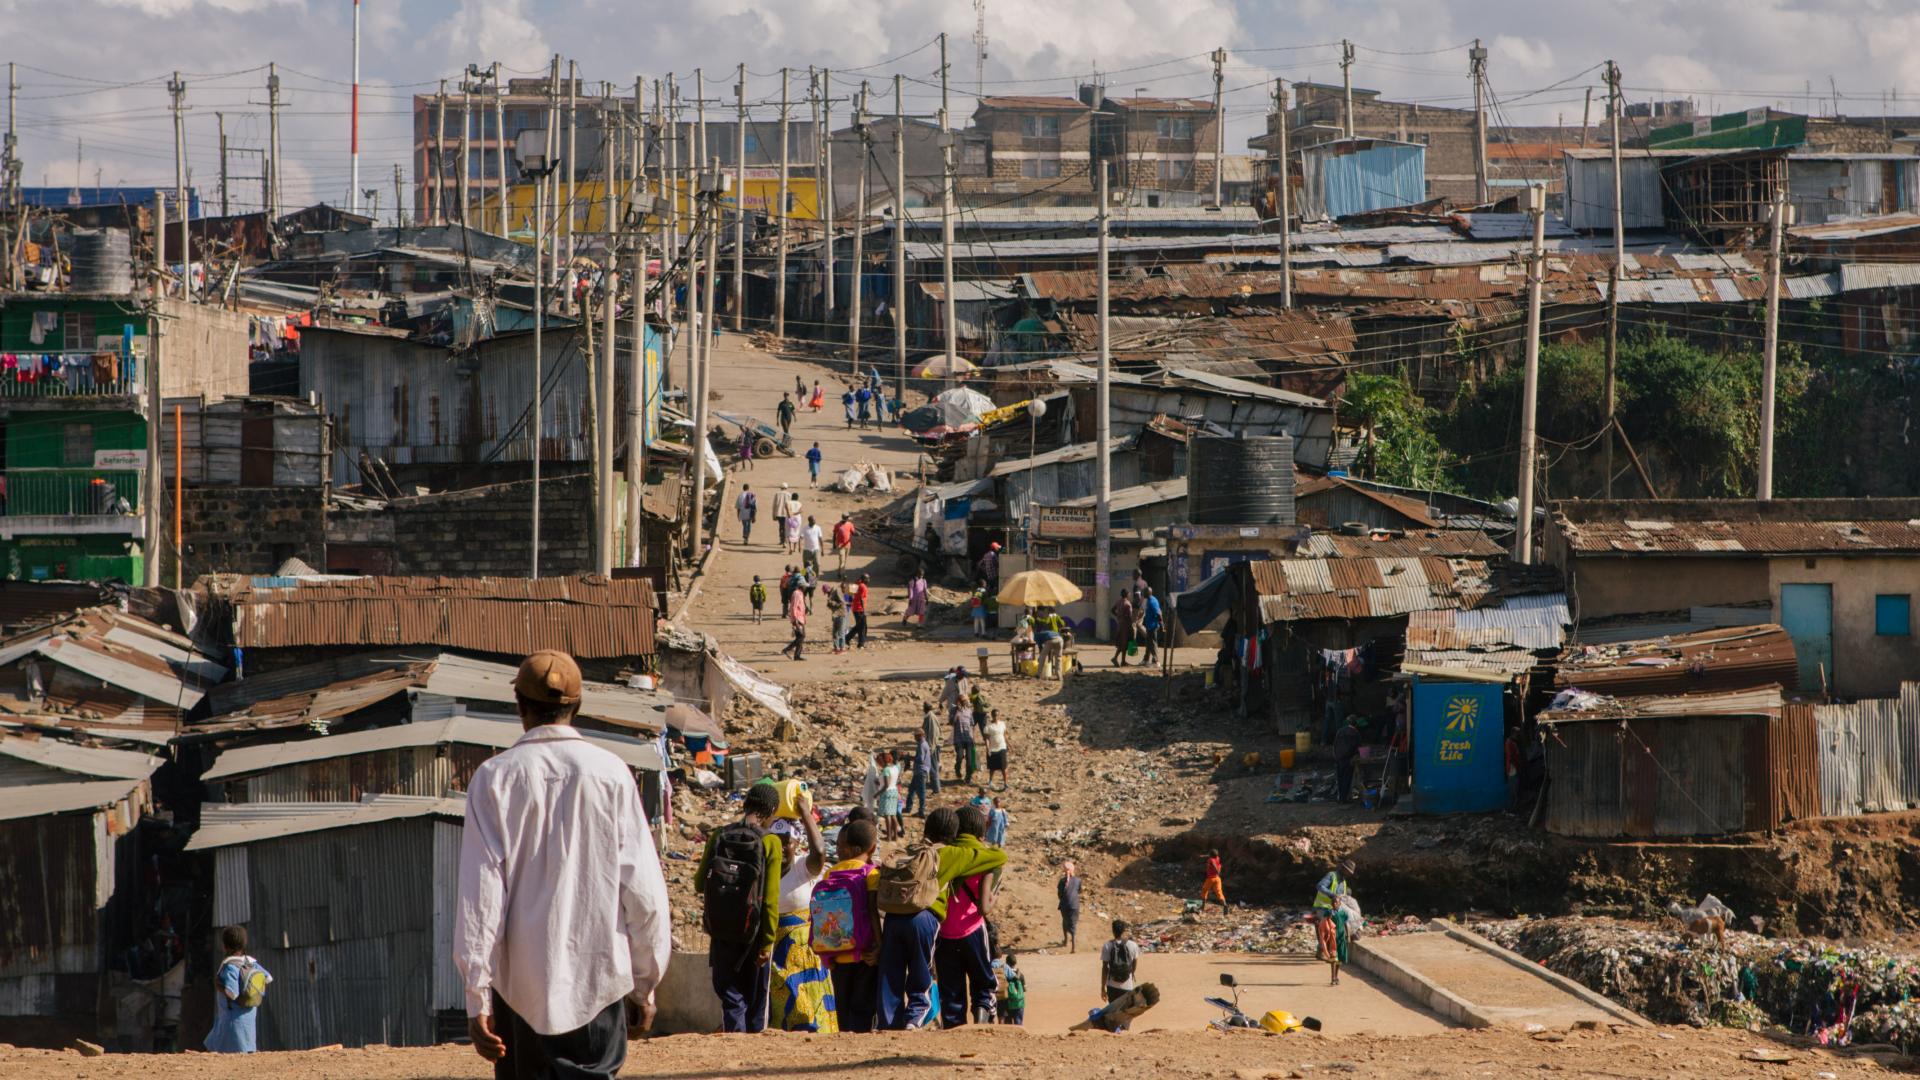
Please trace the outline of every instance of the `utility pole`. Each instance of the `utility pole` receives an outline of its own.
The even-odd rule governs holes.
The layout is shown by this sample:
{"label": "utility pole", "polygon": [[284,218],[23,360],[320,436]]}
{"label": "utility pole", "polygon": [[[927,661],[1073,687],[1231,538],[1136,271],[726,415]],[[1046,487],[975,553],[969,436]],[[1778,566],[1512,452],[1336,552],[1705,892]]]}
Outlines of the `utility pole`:
{"label": "utility pole", "polygon": [[[702,549],[701,542],[704,524],[708,410],[708,365],[704,362],[696,365],[690,375],[690,384],[695,395],[692,411],[694,426],[692,450],[694,460],[689,529],[689,559],[698,559]],[[709,177],[701,175],[697,185],[700,196],[708,204],[703,207],[695,206],[707,216],[703,224],[698,212],[692,227],[696,243],[706,249],[707,283],[710,291],[713,279],[714,246],[718,237],[713,212],[717,203],[708,198]],[[688,300],[688,326],[693,326],[694,295],[690,288]],[[710,300],[705,312],[706,319],[712,317]],[[695,355],[705,356],[705,351],[696,345]],[[689,284],[693,283],[695,272],[690,267]]]}
{"label": "utility pole", "polygon": [[[566,269],[571,274],[574,264],[577,209],[576,198],[576,179],[578,171],[577,135],[578,75],[577,61],[568,60],[568,77],[566,113],[567,127],[567,152],[564,166],[566,183]],[[573,298],[570,289],[565,304],[570,313],[573,309]],[[561,278],[563,284],[567,276],[563,274]]]}
{"label": "utility pole", "polygon": [[1779,314],[1782,286],[1784,236],[1791,219],[1784,185],[1776,188],[1773,203],[1768,267],[1769,272],[1764,343],[1760,429],[1759,465],[1757,497],[1762,500],[1772,500]]}
{"label": "utility pole", "polygon": [[510,232],[510,220],[508,196],[510,186],[508,173],[504,113],[504,97],[500,76],[500,62],[494,61],[490,69],[490,90],[494,105],[496,168],[498,186],[499,206],[497,218],[499,236],[506,237]]}
{"label": "utility pole", "polygon": [[1612,498],[1614,493],[1616,426],[1616,383],[1619,325],[1619,292],[1624,273],[1624,247],[1622,189],[1622,163],[1619,127],[1620,99],[1620,72],[1616,63],[1608,60],[1605,75],[1609,90],[1609,111],[1611,138],[1613,241],[1614,251],[1608,292],[1603,395],[1606,423],[1603,460],[1605,497]]}
{"label": "utility pole", "polygon": [[[1109,226],[1108,169],[1106,163],[1098,163],[1098,173],[1097,320],[1098,347],[1096,413],[1096,454],[1095,617],[1098,640],[1106,641],[1122,628],[1112,627],[1110,570],[1112,473],[1111,468],[1111,367],[1109,323]],[[1033,491],[1029,488],[1029,514],[1033,513],[1032,503]]]}
{"label": "utility pole", "polygon": [[[545,136],[545,161],[546,171],[540,182],[549,186],[545,205],[554,216],[548,227],[548,232],[557,247],[559,234],[560,174],[554,167],[561,146],[559,128],[561,113],[561,101],[559,84],[560,72],[560,57],[555,53],[550,62],[550,72],[548,82],[548,120]],[[560,164],[569,169],[574,165],[569,154],[569,159]]]}
{"label": "utility pole", "polygon": [[180,73],[176,70],[168,86],[171,97],[174,127],[176,186],[176,203],[180,217],[179,235],[181,251],[182,275],[181,280],[183,302],[193,302],[189,220],[190,216],[187,198],[184,132],[184,100],[186,85],[180,78]]}
{"label": "utility pole", "polygon": [[733,243],[732,292],[730,303],[733,329],[737,332],[743,331],[745,278],[744,271],[744,253],[746,245],[745,225],[746,221],[745,171],[747,114],[745,99],[746,66],[742,63],[737,67],[736,98],[737,113]]}
{"label": "utility pole", "polygon": [[446,134],[446,110],[447,98],[444,78],[436,97],[436,133],[431,164],[432,182],[432,201],[430,223],[437,226],[445,224],[446,166],[445,156]]}
{"label": "utility pole", "polygon": [[393,181],[395,197],[395,221],[396,227],[405,227],[406,215],[403,198],[403,172],[399,163],[395,162],[393,168]]}
{"label": "utility pole", "polygon": [[774,276],[774,334],[776,338],[785,338],[787,279],[789,197],[789,68],[782,67],[781,72],[781,90],[777,203],[774,214],[776,229],[776,272]]}
{"label": "utility pole", "polygon": [[143,514],[145,527],[143,581],[148,588],[161,586],[160,552],[162,528],[162,515],[158,495],[162,488],[160,472],[160,430],[163,409],[159,373],[164,320],[159,313],[160,301],[166,291],[166,262],[164,256],[164,240],[166,228],[166,197],[163,191],[155,190],[154,195],[154,262],[148,322],[149,341],[144,376],[147,406],[146,441],[147,462],[144,472]]}
{"label": "utility pole", "polygon": [[[277,63],[269,63],[268,91],[269,127],[267,198],[268,222],[272,223],[279,217],[281,204],[281,178],[282,174],[279,113],[282,106],[279,98],[280,82],[277,72]],[[441,88],[444,94],[444,81]]]}
{"label": "utility pole", "polygon": [[228,161],[228,145],[224,127],[224,114],[216,111],[219,157],[219,182],[221,217],[227,217],[230,212],[228,185],[229,178]]}
{"label": "utility pole", "polygon": [[[549,156],[542,161],[535,177],[535,237],[536,265],[534,279],[533,378],[528,430],[531,467],[531,577],[537,579],[540,571],[540,497],[542,449],[543,347],[545,304],[545,261],[546,248],[545,209],[546,181],[555,166]],[[547,143],[550,151],[553,130],[549,127]]]}
{"label": "utility pole", "polygon": [[1518,510],[1513,558],[1519,565],[1533,562],[1532,548],[1537,437],[1537,400],[1539,359],[1541,340],[1541,299],[1543,285],[1546,187],[1537,182],[1529,186],[1529,203],[1527,210],[1532,222],[1532,242],[1528,273],[1528,303],[1523,400],[1522,405],[1520,461],[1518,481]]}
{"label": "utility pole", "polygon": [[644,562],[642,507],[647,438],[644,413],[650,388],[646,376],[648,253],[646,221],[648,212],[642,199],[646,133],[643,79],[636,77],[634,88],[634,133],[630,148],[630,171],[635,197],[630,201],[629,218],[634,224],[631,278],[633,283],[632,326],[629,359],[629,382],[625,504],[627,565],[636,566]]}
{"label": "utility pole", "polygon": [[[682,194],[687,190],[680,182],[679,163],[680,128],[678,121],[678,90],[673,76],[670,72],[665,79],[665,98],[656,93],[656,108],[661,111],[664,119],[662,129],[665,154],[661,173],[664,192],[669,201],[669,209],[663,220],[663,324],[671,331],[674,320],[673,264],[681,258],[680,211]],[[687,367],[688,379],[683,385],[691,392],[692,361],[690,354]],[[682,274],[691,275],[691,260],[682,267]],[[672,343],[669,336],[667,351],[671,353]]]}
{"label": "utility pole", "polygon": [[907,332],[905,267],[906,187],[903,77],[897,73],[894,78],[895,115],[894,136],[895,170],[895,207],[892,250],[893,260],[893,304],[895,328],[895,349],[898,378],[897,400],[904,406],[906,399],[907,369]]}
{"label": "utility pole", "polygon": [[1343,119],[1342,123],[1344,135],[1347,139],[1352,139],[1355,133],[1353,109],[1351,68],[1354,62],[1355,50],[1351,42],[1343,39],[1341,43],[1342,57],[1340,64],[1343,80]]}
{"label": "utility pole", "polygon": [[471,176],[472,98],[472,65],[469,65],[468,72],[461,80],[460,155],[457,167],[459,196],[456,213],[459,224],[464,228],[470,224],[469,206],[472,192]]}
{"label": "utility pole", "polygon": [[1279,173],[1277,207],[1282,265],[1281,302],[1283,308],[1293,308],[1290,239],[1290,169],[1289,132],[1290,120],[1286,104],[1284,79],[1276,78],[1274,94],[1278,125]]}
{"label": "utility pole", "polygon": [[[604,356],[598,372],[599,384],[598,414],[595,434],[597,495],[595,519],[596,529],[595,557],[597,573],[610,577],[614,563],[615,507],[613,482],[614,472],[613,463],[616,443],[613,424],[614,414],[615,366],[617,362],[617,317],[619,277],[610,233],[602,285]],[[613,198],[606,198],[610,214]]]}
{"label": "utility pole", "polygon": [[[352,73],[350,146],[349,211],[357,213],[359,209],[358,201],[360,197],[359,140],[360,54],[360,0],[354,0],[352,23]],[[461,219],[465,224],[465,213],[463,208]],[[463,162],[463,180],[465,175]]]}
{"label": "utility pole", "polygon": [[939,35],[940,51],[941,103],[938,122],[943,161],[942,196],[942,267],[945,362],[944,385],[950,388],[955,384],[957,363],[957,319],[954,292],[954,267],[953,263],[955,192],[953,134],[950,125],[950,107],[946,33]]}
{"label": "utility pole", "polygon": [[1485,81],[1488,52],[1476,37],[1469,52],[1471,81],[1473,86],[1474,104],[1476,202],[1484,206],[1490,198],[1486,145],[1486,118],[1484,104]]}
{"label": "utility pole", "polygon": [[863,81],[858,104],[853,114],[853,127],[859,139],[860,157],[856,191],[856,211],[853,224],[853,252],[850,267],[848,295],[848,334],[850,370],[855,377],[859,375],[863,300],[862,277],[865,263],[864,238],[868,212],[869,165],[871,157],[871,138],[868,109],[868,84]]}
{"label": "utility pole", "polygon": [[1223,106],[1223,95],[1224,65],[1228,55],[1224,47],[1215,49],[1212,54],[1214,89],[1215,153],[1213,174],[1212,205],[1219,208],[1223,201],[1223,175],[1225,136],[1225,122]]}
{"label": "utility pole", "polygon": [[9,62],[7,85],[7,125],[0,155],[0,208],[10,211],[16,208],[18,201],[17,183],[19,168],[16,123],[16,101],[18,88],[15,62]]}
{"label": "utility pole", "polygon": [[821,337],[826,338],[826,328],[836,307],[836,237],[835,233],[836,213],[832,160],[831,73],[823,68],[821,75],[821,125],[818,137],[824,164],[824,175],[817,173],[816,187],[824,228],[824,308],[820,322]]}
{"label": "utility pole", "polygon": [[[689,158],[687,178],[693,213],[688,225],[687,247],[691,250],[685,266],[685,299],[683,320],[686,349],[686,386],[693,397],[688,403],[690,416],[705,406],[705,395],[701,372],[699,339],[703,336],[700,320],[700,258],[712,258],[712,252],[704,249],[706,235],[702,216],[711,209],[700,201],[704,194],[696,162]],[[707,436],[703,425],[696,428],[695,457],[697,470],[704,455],[699,448]],[[697,547],[691,550],[693,558],[699,556]]]}

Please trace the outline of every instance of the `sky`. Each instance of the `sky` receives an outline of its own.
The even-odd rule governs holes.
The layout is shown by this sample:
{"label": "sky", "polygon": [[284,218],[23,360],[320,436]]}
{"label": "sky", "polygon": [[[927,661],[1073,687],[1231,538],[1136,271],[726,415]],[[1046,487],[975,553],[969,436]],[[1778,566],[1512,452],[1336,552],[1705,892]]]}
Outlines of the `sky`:
{"label": "sky", "polygon": [[[781,66],[834,68],[836,89],[866,79],[890,101],[892,74],[907,77],[907,112],[930,115],[939,105],[937,33],[947,31],[955,122],[969,116],[976,93],[1067,94],[1097,73],[1112,90],[1203,97],[1214,91],[1209,52],[1224,46],[1229,152],[1242,152],[1268,107],[1272,79],[1339,81],[1340,40],[1355,44],[1354,83],[1394,98],[1451,106],[1471,104],[1466,45],[1478,36],[1488,50],[1496,123],[1577,123],[1606,58],[1620,63],[1628,102],[1691,96],[1705,112],[1765,105],[1817,113],[1920,115],[1920,7],[1895,0],[1592,0],[1581,4],[1495,0],[1178,0],[985,0],[986,60],[981,84],[974,53],[975,5],[969,0],[363,0],[361,188],[379,187],[383,213],[391,213],[394,163],[410,173],[410,101],[475,63],[535,76],[555,53],[576,61],[590,83],[706,71],[709,100],[731,103],[735,64],[747,64],[749,102],[777,102]],[[0,0],[0,60],[19,63],[17,118],[25,184],[172,186],[174,153],[166,84],[177,69],[187,85],[186,142],[193,184],[210,200],[217,190],[219,127],[223,116],[234,177],[257,176],[267,130],[265,64],[280,63],[286,203],[345,202],[349,187],[352,0]],[[232,181],[235,212],[259,207],[259,180]]]}

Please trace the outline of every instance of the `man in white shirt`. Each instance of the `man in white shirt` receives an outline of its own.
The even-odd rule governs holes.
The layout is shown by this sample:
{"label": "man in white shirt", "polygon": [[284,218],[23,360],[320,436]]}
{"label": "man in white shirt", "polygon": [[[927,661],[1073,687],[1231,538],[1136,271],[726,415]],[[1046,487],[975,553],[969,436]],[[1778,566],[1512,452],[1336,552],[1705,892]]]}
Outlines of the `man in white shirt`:
{"label": "man in white shirt", "polygon": [[523,1080],[615,1076],[626,1059],[627,1000],[638,1005],[642,1031],[652,1024],[654,989],[664,974],[671,948],[667,891],[632,775],[620,758],[587,742],[572,725],[583,693],[580,670],[570,655],[544,649],[526,658],[514,682],[524,736],[478,768],[469,784],[455,928],[455,962],[466,988],[470,1035],[477,1053],[495,1064],[495,1080]]}
{"label": "man in white shirt", "polygon": [[823,532],[814,517],[808,516],[806,525],[801,531],[801,544],[803,559],[803,566],[816,575],[820,573],[820,559],[823,542]]}

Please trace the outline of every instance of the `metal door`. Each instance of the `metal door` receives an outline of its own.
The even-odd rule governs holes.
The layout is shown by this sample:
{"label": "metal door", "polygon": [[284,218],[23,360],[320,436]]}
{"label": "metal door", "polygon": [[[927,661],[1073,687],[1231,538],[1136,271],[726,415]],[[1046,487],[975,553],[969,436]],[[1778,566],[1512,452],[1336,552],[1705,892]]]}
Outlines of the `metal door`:
{"label": "metal door", "polygon": [[1780,623],[1793,641],[1798,659],[1800,689],[1813,692],[1823,685],[1831,687],[1834,682],[1832,643],[1832,586],[1828,584],[1782,584],[1780,596]]}

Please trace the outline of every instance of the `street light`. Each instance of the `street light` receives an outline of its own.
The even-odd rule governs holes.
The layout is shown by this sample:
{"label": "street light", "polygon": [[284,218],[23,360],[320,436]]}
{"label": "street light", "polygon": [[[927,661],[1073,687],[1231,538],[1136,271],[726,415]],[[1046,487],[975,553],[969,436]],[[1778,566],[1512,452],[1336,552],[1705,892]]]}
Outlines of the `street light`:
{"label": "street light", "polygon": [[1035,452],[1037,447],[1037,421],[1046,415],[1047,408],[1044,400],[1036,395],[1028,404],[1030,423],[1029,458],[1027,474],[1028,486],[1026,512],[1024,516],[1023,545],[1027,560],[1027,568],[1032,570],[1034,561],[1031,546],[1032,525],[1035,514],[1035,501],[1036,491],[1033,478]]}

